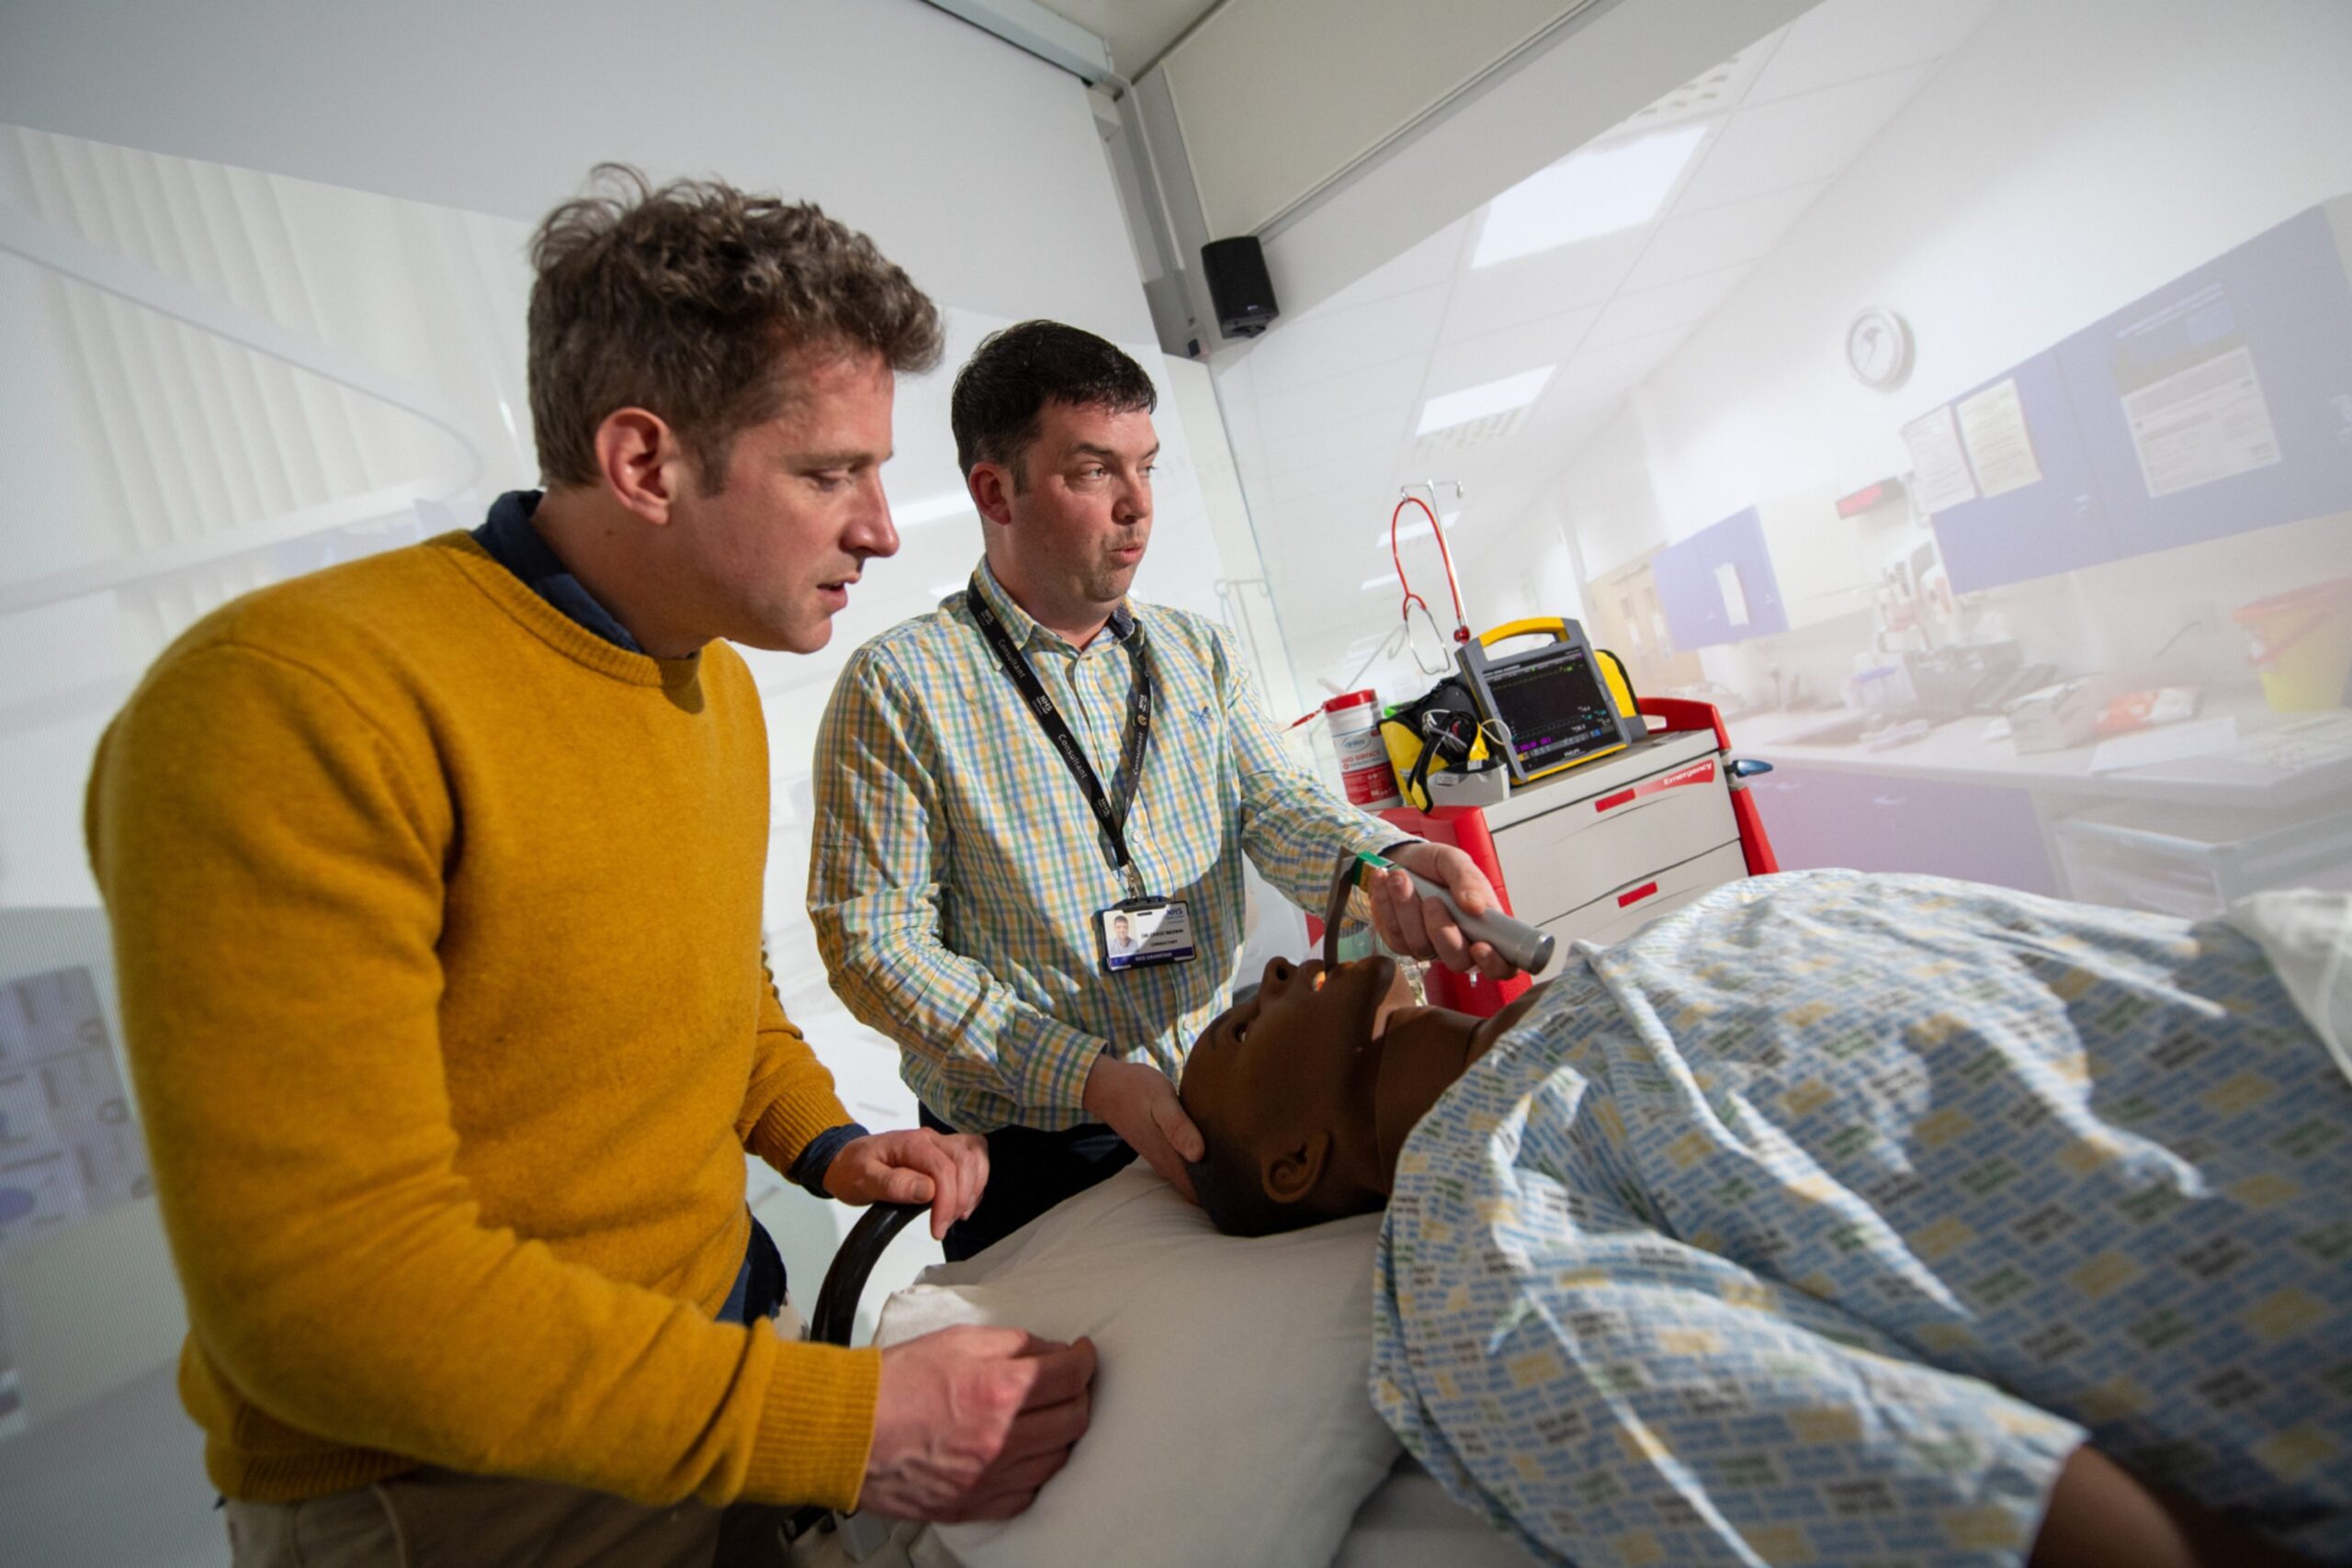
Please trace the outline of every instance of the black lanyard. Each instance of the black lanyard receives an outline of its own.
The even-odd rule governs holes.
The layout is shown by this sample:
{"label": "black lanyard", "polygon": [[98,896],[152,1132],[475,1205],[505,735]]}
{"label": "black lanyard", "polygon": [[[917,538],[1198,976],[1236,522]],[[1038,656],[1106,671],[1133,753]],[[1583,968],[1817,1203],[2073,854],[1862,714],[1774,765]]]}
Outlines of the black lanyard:
{"label": "black lanyard", "polygon": [[1131,623],[1126,637],[1136,666],[1116,781],[1120,794],[1115,805],[1106,795],[1082,748],[1040,679],[983,594],[978,571],[970,581],[967,601],[1001,669],[1016,688],[1084,793],[1107,840],[1113,865],[1131,897],[1143,897],[1144,887],[1128,850],[1123,828],[1138,788],[1141,770],[1149,740],[1154,688],[1141,626]]}

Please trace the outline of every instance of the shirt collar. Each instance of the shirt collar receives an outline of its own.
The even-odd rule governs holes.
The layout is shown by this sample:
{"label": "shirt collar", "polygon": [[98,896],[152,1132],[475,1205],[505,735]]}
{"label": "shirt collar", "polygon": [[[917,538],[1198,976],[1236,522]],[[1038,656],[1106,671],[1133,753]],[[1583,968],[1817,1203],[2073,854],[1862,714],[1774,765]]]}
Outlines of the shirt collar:
{"label": "shirt collar", "polygon": [[[1015,639],[1016,645],[1024,647],[1036,638],[1043,638],[1049,647],[1069,649],[1069,642],[1044,626],[1017,604],[1001,583],[984,558],[974,573],[983,597]],[[1112,645],[1125,644],[1137,628],[1129,600],[1123,600],[1110,616],[1105,628]],[[1084,654],[1102,645],[1099,639],[1083,650],[1072,650]]]}
{"label": "shirt collar", "polygon": [[588,592],[537,531],[530,520],[545,492],[537,491],[518,491],[503,493],[490,508],[485,521],[472,535],[488,554],[538,595],[582,627],[627,650],[641,654],[644,650],[622,624]]}

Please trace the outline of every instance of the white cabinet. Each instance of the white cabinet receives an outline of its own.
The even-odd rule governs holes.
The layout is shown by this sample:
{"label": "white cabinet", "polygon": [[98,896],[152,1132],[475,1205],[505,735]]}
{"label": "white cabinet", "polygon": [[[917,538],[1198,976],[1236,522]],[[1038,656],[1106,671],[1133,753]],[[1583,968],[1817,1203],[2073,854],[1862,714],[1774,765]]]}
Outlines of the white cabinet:
{"label": "white cabinet", "polygon": [[1564,773],[1521,790],[1484,813],[1509,897],[1518,917],[1559,937],[1563,952],[1574,940],[1611,942],[1714,886],[1747,875],[1745,856],[1714,734],[1702,729],[1658,736],[1608,759]]}

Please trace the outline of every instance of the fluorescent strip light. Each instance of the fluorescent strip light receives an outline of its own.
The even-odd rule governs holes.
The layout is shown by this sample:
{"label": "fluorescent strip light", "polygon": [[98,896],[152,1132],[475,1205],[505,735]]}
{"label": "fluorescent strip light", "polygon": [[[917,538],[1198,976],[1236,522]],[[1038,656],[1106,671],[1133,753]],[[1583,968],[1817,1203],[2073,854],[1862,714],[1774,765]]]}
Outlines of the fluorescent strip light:
{"label": "fluorescent strip light", "polygon": [[1417,437],[1530,404],[1541,394],[1556,367],[1548,366],[1429,400],[1424,408],[1416,434]]}
{"label": "fluorescent strip light", "polygon": [[[1395,536],[1399,544],[1431,536],[1432,532],[1426,518],[1398,526]],[[1440,513],[1441,525],[1447,534],[1453,532],[1461,514],[1460,510]],[[1382,526],[1375,537],[1375,546],[1381,549],[1388,549],[1391,541],[1389,527]]]}
{"label": "fluorescent strip light", "polygon": [[977,516],[977,511],[967,491],[959,490],[936,494],[902,504],[892,503],[891,513],[894,525],[899,526],[914,526],[957,515]]}
{"label": "fluorescent strip light", "polygon": [[1579,152],[1541,171],[1498,197],[1488,206],[1470,265],[1476,269],[1640,225],[1655,218],[1710,127],[1702,122],[1625,143]]}

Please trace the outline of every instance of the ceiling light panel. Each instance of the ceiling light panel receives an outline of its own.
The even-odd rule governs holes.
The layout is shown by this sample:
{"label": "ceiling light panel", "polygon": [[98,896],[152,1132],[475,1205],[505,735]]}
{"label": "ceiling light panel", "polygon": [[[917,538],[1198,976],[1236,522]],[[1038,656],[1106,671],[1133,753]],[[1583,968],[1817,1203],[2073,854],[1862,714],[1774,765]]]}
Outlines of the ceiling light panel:
{"label": "ceiling light panel", "polygon": [[1471,265],[1479,268],[1638,226],[1655,218],[1710,129],[1707,123],[1694,123],[1614,145],[1586,149],[1535,174],[1494,199],[1487,208]]}
{"label": "ceiling light panel", "polygon": [[1557,367],[1546,366],[1428,400],[1415,433],[1418,437],[1457,425],[1468,423],[1526,406],[1539,397]]}

